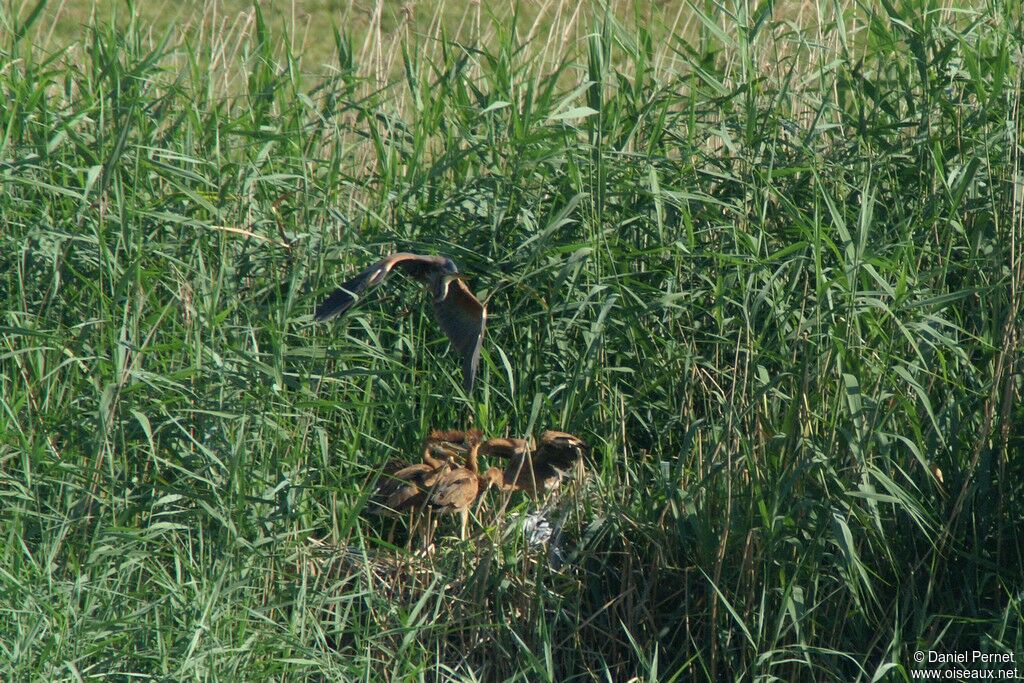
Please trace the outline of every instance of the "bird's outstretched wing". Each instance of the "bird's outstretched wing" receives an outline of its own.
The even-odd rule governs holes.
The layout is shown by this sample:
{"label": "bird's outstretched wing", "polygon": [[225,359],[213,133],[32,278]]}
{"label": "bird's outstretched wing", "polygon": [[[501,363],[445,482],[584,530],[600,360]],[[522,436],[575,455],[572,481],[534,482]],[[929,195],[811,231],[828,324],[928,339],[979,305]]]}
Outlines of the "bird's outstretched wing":
{"label": "bird's outstretched wing", "polygon": [[364,291],[382,282],[396,265],[413,278],[422,281],[428,279],[430,271],[438,269],[444,270],[445,264],[450,261],[445,257],[430,255],[426,256],[403,252],[393,254],[370,266],[343,284],[325,299],[316,310],[314,314],[314,320],[321,323],[345,312],[355,304]]}
{"label": "bird's outstretched wing", "polygon": [[466,284],[460,279],[451,279],[447,289],[447,295],[441,299],[435,299],[433,306],[436,319],[456,350],[462,357],[463,385],[467,394],[472,390],[479,362],[480,353],[486,325],[486,308],[471,292]]}
{"label": "bird's outstretched wing", "polygon": [[366,269],[335,290],[315,311],[314,319],[319,322],[328,320],[345,312],[354,305],[363,293],[383,281],[396,266],[409,276],[427,285],[434,297],[433,305],[436,319],[456,350],[462,358],[463,386],[468,394],[472,389],[479,362],[480,351],[486,323],[486,309],[458,276],[457,267],[449,257],[434,255],[422,255],[402,252],[391,255]]}

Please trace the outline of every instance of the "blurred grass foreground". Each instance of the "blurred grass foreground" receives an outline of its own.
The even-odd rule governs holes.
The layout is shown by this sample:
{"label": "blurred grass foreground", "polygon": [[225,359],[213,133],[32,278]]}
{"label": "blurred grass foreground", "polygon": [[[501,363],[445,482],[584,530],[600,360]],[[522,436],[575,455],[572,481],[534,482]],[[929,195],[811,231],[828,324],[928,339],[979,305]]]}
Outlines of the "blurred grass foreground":
{"label": "blurred grass foreground", "polygon": [[[1018,2],[927,0],[698,1],[693,3],[392,3],[374,2],[120,4],[9,1],[0,8],[0,675],[3,680],[161,680],[908,681],[917,651],[1011,653],[1024,676],[1024,413],[1021,405],[1024,273],[1021,149],[1022,18]],[[379,469],[390,457],[413,459],[428,428],[472,425],[491,435],[524,436],[551,427],[581,434],[593,447],[588,478],[560,503],[562,562],[527,544],[522,528],[531,503],[488,493],[463,543],[444,519],[433,556],[411,554],[363,511]],[[414,286],[399,280],[334,325],[311,324],[315,303],[356,270],[394,249],[451,255],[491,312],[475,394],[463,394],[456,360]],[[982,675],[1001,665],[967,664]]]}

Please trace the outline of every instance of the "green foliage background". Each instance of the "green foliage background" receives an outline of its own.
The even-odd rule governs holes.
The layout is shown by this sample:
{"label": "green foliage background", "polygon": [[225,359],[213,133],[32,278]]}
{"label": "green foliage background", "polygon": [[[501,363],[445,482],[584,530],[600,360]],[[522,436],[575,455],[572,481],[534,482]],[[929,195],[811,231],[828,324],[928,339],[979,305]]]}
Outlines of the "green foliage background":
{"label": "green foliage background", "polygon": [[[129,6],[96,9],[79,30],[47,4],[7,3],[0,14],[0,536],[0,675],[9,680],[146,676],[175,679],[480,680],[910,680],[914,651],[1024,653],[1024,472],[1020,406],[1022,317],[1021,8],[999,0],[968,6],[933,0],[753,4],[728,0],[644,11],[621,6],[522,3],[522,8],[417,6],[355,23],[332,29],[333,8],[304,24],[315,40],[302,42],[284,7],[216,18],[223,5],[198,5],[187,26],[146,22]],[[406,556],[360,515],[376,470],[389,457],[411,457],[428,428],[472,423],[492,434],[526,435],[553,426],[580,434],[595,447],[590,478],[564,506],[567,564],[555,569],[517,533],[526,502],[488,497],[468,542],[445,541],[428,561]],[[351,272],[395,248],[453,256],[492,312],[476,394],[462,395],[457,363],[411,285],[397,283],[334,326],[311,325],[312,306]]]}

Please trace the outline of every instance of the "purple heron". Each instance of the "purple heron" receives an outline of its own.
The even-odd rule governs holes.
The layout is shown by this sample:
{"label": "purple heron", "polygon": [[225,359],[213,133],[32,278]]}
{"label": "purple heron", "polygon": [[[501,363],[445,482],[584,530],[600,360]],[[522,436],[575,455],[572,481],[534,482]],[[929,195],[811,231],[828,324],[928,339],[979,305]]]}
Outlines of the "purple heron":
{"label": "purple heron", "polygon": [[531,451],[527,441],[520,439],[491,439],[481,446],[481,453],[509,459],[509,463],[503,470],[493,467],[484,472],[484,479],[488,485],[494,485],[505,491],[521,491],[535,498],[542,498],[554,492],[560,487],[562,480],[573,477],[573,471],[582,467],[582,456],[589,451],[589,446],[576,436],[562,432],[548,430],[541,435],[538,446]]}
{"label": "purple heron", "polygon": [[458,512],[461,517],[461,528],[460,539],[466,540],[469,509],[478,496],[480,489],[478,458],[482,437],[479,431],[474,430],[466,433],[467,438],[465,442],[468,446],[467,466],[453,469],[440,476],[434,484],[428,502],[430,507],[441,512]]}
{"label": "purple heron", "polygon": [[374,264],[343,284],[325,299],[314,312],[314,319],[319,322],[326,321],[345,312],[354,305],[365,291],[381,283],[396,267],[412,278],[424,284],[431,296],[435,318],[455,349],[462,357],[463,386],[467,394],[472,390],[478,366],[481,347],[486,325],[486,307],[472,293],[462,278],[455,263],[449,257],[434,255],[420,255],[402,252],[393,254]]}
{"label": "purple heron", "polygon": [[437,458],[438,453],[425,453],[423,462],[411,464],[391,462],[382,474],[371,502],[370,511],[377,514],[397,514],[414,513],[422,507],[426,500],[430,489],[441,475],[451,470],[455,465],[455,461],[450,457]]}

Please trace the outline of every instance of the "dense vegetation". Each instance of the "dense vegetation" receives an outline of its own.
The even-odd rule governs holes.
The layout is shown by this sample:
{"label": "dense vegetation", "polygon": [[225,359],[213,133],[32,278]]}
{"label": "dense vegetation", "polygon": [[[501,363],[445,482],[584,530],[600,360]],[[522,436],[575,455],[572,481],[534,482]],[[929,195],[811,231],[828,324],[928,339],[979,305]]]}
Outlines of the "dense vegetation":
{"label": "dense vegetation", "polygon": [[[42,12],[5,6],[0,33],[0,676],[6,680],[149,676],[174,679],[481,680],[909,680],[916,650],[1024,653],[1024,409],[1020,406],[1024,279],[1020,104],[1024,47],[1019,6],[995,0],[971,8],[933,0],[826,1],[784,17],[785,6],[728,1],[650,17],[560,5],[538,23],[503,23],[471,6],[461,35],[399,28],[370,40],[337,31],[334,70],[311,77],[296,42],[252,11],[248,30],[152,34],[137,22],[96,17],[74,45],[34,45]],[[378,467],[391,457],[413,457],[426,430],[473,423],[491,434],[527,435],[552,426],[583,435],[594,447],[589,479],[561,507],[565,563],[554,567],[516,531],[529,502],[488,495],[464,544],[446,522],[433,557],[409,556],[361,513]],[[476,391],[463,394],[456,360],[413,284],[397,282],[335,325],[311,324],[315,303],[350,273],[395,248],[452,255],[492,313]]]}

